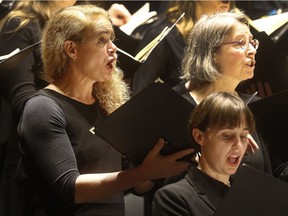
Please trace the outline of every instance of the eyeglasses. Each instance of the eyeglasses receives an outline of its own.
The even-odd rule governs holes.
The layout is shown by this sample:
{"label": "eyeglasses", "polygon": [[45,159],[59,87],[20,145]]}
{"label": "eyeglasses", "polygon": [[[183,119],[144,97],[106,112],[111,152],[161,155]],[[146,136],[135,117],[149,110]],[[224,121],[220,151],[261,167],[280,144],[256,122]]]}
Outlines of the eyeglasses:
{"label": "eyeglasses", "polygon": [[247,41],[243,39],[240,39],[242,40],[230,42],[224,43],[221,45],[235,44],[244,50],[247,50],[249,46],[250,43],[256,51],[257,50],[259,46],[259,42],[260,43],[257,39],[250,40],[252,41]]}

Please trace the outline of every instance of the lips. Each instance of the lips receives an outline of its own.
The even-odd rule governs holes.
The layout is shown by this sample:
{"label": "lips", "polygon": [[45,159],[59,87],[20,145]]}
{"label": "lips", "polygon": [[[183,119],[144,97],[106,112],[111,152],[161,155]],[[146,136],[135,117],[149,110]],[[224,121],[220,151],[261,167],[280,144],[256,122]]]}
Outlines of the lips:
{"label": "lips", "polygon": [[116,58],[112,57],[109,57],[107,61],[109,62],[106,64],[108,69],[110,70],[108,71],[113,71],[115,67],[116,63],[114,62],[116,62]]}
{"label": "lips", "polygon": [[246,63],[246,65],[252,68],[253,67],[255,67],[256,63],[257,62],[253,59],[250,59],[249,62]]}
{"label": "lips", "polygon": [[256,65],[256,61],[255,60],[251,60],[250,67],[252,67]]}

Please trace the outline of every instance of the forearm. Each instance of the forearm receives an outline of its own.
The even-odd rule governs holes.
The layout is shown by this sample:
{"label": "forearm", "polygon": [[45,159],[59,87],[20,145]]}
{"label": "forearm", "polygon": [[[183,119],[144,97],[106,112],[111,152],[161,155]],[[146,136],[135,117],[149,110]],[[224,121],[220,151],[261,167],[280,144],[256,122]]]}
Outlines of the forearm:
{"label": "forearm", "polygon": [[[173,154],[164,156],[159,154],[165,143],[163,139],[159,139],[153,148],[149,152],[142,163],[142,164],[135,168],[119,172],[110,173],[94,174],[89,174],[81,175],[77,178],[76,182],[75,191],[75,203],[94,202],[100,199],[106,198],[110,196],[123,191],[129,189],[136,187],[142,192],[146,191],[151,188],[152,184],[147,181],[173,176],[187,169],[189,165],[187,162],[182,161],[178,161],[178,159],[186,155],[190,154],[195,150],[191,149],[188,149],[177,152]],[[142,184],[141,188],[138,186]]]}
{"label": "forearm", "polygon": [[[96,202],[101,199],[103,199],[123,191],[134,187],[140,185],[140,184],[149,180],[146,176],[144,170],[138,167],[139,168],[134,168],[129,170],[118,172],[111,173],[91,174],[87,174],[81,175],[77,178],[75,188],[75,202],[78,203],[92,202]],[[147,185],[143,187],[142,186],[141,191],[147,189]]]}

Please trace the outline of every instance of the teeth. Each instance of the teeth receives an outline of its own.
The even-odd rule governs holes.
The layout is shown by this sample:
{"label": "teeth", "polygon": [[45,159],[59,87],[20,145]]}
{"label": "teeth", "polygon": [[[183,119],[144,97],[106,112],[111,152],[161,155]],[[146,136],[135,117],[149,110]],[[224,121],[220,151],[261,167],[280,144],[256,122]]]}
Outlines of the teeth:
{"label": "teeth", "polygon": [[237,159],[237,157],[229,157],[228,160],[232,163],[236,163]]}

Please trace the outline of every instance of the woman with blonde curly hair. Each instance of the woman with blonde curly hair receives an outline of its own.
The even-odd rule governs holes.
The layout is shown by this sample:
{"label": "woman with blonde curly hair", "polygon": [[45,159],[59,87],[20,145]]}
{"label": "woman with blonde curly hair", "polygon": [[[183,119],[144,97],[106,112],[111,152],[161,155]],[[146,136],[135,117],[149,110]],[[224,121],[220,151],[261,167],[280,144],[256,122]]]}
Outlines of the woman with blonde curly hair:
{"label": "woman with blonde curly hair", "polygon": [[[26,188],[35,193],[39,197],[36,209],[49,215],[125,215],[123,190],[134,188],[139,193],[149,191],[153,185],[152,180],[172,176],[184,170],[190,165],[186,162],[176,160],[194,151],[192,149],[186,150],[162,157],[159,153],[165,142],[160,139],[146,157],[140,166],[122,171],[122,158],[103,141],[95,135],[94,126],[128,99],[128,89],[122,78],[122,73],[116,67],[117,56],[116,54],[117,48],[112,41],[114,34],[110,19],[106,11],[96,6],[90,5],[80,5],[65,8],[51,18],[44,30],[42,41],[42,57],[44,64],[44,71],[52,81],[44,90],[40,90],[36,95],[27,101],[19,126],[19,132],[21,139],[21,146],[24,152],[22,165],[26,179]],[[32,215],[38,215],[34,211]]]}

